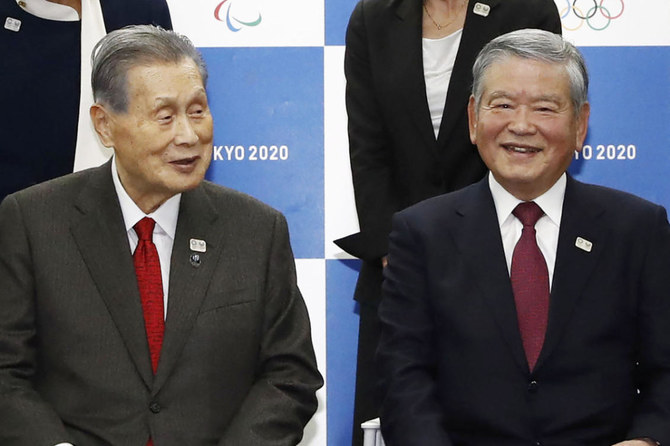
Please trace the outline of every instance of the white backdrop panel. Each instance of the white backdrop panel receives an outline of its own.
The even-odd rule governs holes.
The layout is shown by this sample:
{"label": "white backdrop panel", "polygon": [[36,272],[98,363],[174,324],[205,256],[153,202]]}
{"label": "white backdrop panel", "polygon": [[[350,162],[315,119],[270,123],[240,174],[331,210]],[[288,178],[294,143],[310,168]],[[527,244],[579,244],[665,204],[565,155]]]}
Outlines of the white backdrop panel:
{"label": "white backdrop panel", "polygon": [[265,46],[320,46],[324,44],[324,1],[306,0],[188,0],[168,0],[174,28],[187,35],[198,47]]}

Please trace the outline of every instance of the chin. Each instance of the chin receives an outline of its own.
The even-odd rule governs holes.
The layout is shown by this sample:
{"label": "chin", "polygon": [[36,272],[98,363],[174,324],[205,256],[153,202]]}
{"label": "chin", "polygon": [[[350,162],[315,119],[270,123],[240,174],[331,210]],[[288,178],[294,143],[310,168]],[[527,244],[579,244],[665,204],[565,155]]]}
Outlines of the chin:
{"label": "chin", "polygon": [[185,192],[193,189],[200,185],[204,178],[204,176],[190,181],[186,181],[175,183],[170,184],[169,187],[170,191],[175,195],[179,193]]}

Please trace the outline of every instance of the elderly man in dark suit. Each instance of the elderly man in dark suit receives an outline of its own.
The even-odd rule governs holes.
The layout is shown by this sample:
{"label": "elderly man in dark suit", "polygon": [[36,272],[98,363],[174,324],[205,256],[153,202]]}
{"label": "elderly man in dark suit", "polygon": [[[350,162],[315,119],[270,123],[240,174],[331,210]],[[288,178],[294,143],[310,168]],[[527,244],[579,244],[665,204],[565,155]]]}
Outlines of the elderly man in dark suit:
{"label": "elderly man in dark suit", "polygon": [[521,30],[496,38],[482,50],[473,68],[474,83],[469,105],[470,135],[491,173],[487,178],[460,191],[430,199],[395,215],[381,307],[382,337],[378,352],[385,393],[381,421],[387,445],[562,446],[654,445],[670,443],[670,228],[663,208],[626,193],[578,182],[565,174],[575,151],[581,149],[588,127],[587,74],[581,54],[559,36],[539,30]]}
{"label": "elderly man in dark suit", "polygon": [[317,405],[315,392],[323,383],[316,366],[306,308],[297,286],[285,218],[278,212],[246,195],[203,181],[212,152],[212,122],[205,89],[207,74],[202,58],[186,38],[149,25],[113,31],[97,45],[93,66],[93,85],[96,102],[90,113],[103,144],[114,148],[114,159],[100,167],[70,175],[9,195],[0,207],[0,444],[5,445],[231,445],[296,445]]}

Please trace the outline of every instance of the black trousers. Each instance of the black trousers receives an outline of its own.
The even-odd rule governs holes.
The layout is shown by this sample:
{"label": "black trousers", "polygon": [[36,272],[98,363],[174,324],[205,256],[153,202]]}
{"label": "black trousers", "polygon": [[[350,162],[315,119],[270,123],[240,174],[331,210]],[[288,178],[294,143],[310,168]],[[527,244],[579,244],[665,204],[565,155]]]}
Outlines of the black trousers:
{"label": "black trousers", "polygon": [[380,324],[377,312],[378,306],[381,299],[382,269],[381,264],[363,261],[359,275],[354,298],[359,302],[360,316],[357,361],[355,401],[353,425],[352,446],[363,446],[363,432],[360,426],[363,422],[379,417],[379,411],[381,403],[381,397],[378,385],[378,375],[375,363],[375,354],[380,335]]}

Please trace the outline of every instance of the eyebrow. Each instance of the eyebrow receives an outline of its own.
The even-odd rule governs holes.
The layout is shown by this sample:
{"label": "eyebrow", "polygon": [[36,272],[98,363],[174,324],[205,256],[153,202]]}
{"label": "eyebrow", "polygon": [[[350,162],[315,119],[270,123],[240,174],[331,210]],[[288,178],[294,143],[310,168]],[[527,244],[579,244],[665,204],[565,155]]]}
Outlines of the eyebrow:
{"label": "eyebrow", "polygon": [[[155,97],[153,109],[155,110],[165,106],[168,106],[176,103],[176,98],[173,96],[160,96],[156,98]],[[202,97],[207,98],[206,92],[204,88],[199,88],[189,97],[189,101],[197,99],[202,98]]]}
{"label": "eyebrow", "polygon": [[[564,102],[560,96],[549,94],[545,95],[541,95],[537,97],[532,98],[532,102],[550,102],[559,104]],[[489,94],[488,100],[503,99],[514,99],[514,95],[508,93],[504,91],[494,91]]]}

